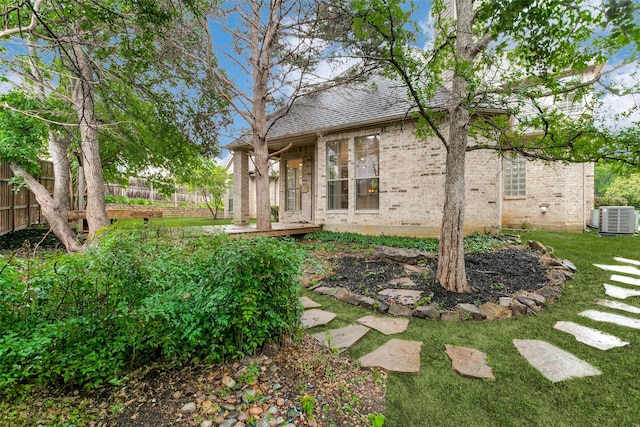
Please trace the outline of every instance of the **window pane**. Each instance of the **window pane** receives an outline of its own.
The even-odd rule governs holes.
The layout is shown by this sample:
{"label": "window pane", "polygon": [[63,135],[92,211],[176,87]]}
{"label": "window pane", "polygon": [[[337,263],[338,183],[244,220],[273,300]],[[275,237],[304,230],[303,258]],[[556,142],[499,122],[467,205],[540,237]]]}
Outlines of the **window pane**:
{"label": "window pane", "polygon": [[372,136],[355,138],[356,154],[356,209],[379,209],[379,138],[376,134]]}
{"label": "window pane", "polygon": [[286,179],[285,183],[286,201],[285,209],[288,211],[292,211],[301,210],[301,187],[302,159],[294,159],[292,160],[287,160],[286,167]]}
{"label": "window pane", "polygon": [[328,209],[348,209],[348,190],[349,182],[347,141],[333,141],[327,143],[327,189]]}
{"label": "window pane", "polygon": [[329,181],[327,186],[328,196],[328,209],[348,209],[348,181],[344,180],[345,181]]}

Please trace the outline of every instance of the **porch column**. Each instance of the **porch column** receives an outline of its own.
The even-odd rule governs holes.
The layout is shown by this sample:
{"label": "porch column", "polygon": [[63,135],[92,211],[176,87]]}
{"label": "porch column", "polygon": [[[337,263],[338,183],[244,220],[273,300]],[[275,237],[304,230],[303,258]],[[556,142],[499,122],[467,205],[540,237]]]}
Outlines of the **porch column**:
{"label": "porch column", "polygon": [[233,196],[234,200],[233,219],[233,224],[240,225],[248,224],[249,218],[249,158],[246,151],[236,150],[233,153]]}

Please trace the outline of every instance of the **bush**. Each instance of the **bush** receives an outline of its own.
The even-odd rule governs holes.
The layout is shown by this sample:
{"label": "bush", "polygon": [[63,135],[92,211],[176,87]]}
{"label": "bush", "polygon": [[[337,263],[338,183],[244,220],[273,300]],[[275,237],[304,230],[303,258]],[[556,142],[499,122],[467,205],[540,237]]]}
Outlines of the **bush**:
{"label": "bush", "polygon": [[298,328],[302,309],[296,297],[301,258],[292,243],[268,238],[234,239],[222,235],[196,238],[184,244],[152,235],[154,230],[126,231],[105,235],[101,242],[83,254],[56,256],[37,268],[28,269],[13,260],[0,259],[0,310],[0,392],[7,394],[17,390],[18,385],[57,383],[74,383],[90,388],[121,381],[127,370],[161,358],[173,364],[201,360],[214,361],[247,355],[266,342]]}
{"label": "bush", "polygon": [[279,207],[278,205],[274,205],[273,207],[272,205],[270,209],[272,221],[278,222],[279,220]]}

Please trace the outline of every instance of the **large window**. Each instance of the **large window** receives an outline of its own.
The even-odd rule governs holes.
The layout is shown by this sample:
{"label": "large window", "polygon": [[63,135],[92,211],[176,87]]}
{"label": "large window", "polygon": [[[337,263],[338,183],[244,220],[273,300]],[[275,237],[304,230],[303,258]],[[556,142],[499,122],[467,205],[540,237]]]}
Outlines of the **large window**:
{"label": "large window", "polygon": [[379,208],[379,137],[375,135],[355,139],[356,163],[356,210],[370,210]]}
{"label": "large window", "polygon": [[301,210],[301,185],[302,159],[294,159],[292,160],[287,160],[286,165],[286,209],[288,211],[297,211]]}
{"label": "large window", "polygon": [[348,164],[348,156],[347,141],[336,141],[327,143],[327,188],[328,210],[348,209],[348,198],[349,194],[348,189],[349,185]]}
{"label": "large window", "polygon": [[511,157],[507,154],[503,159],[504,189],[504,197],[526,197],[526,159],[520,155],[516,155],[515,157]]}

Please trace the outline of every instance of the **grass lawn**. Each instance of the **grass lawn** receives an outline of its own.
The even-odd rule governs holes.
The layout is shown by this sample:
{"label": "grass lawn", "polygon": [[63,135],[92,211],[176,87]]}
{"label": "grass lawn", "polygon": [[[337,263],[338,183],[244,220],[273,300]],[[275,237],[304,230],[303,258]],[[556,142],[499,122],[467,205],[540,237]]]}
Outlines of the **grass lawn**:
{"label": "grass lawn", "polygon": [[[387,386],[387,408],[385,426],[393,427],[420,426],[581,426],[605,425],[618,426],[639,426],[640,420],[640,331],[590,320],[577,315],[583,310],[592,309],[615,312],[595,304],[596,300],[605,297],[603,283],[608,283],[611,273],[594,268],[593,263],[614,263],[613,257],[618,256],[640,260],[640,239],[636,237],[600,237],[594,233],[575,234],[544,232],[522,232],[522,240],[537,240],[553,249],[556,256],[570,260],[578,267],[575,279],[569,282],[561,299],[541,314],[484,323],[442,322],[412,319],[407,331],[393,337],[423,342],[420,375],[390,375]],[[602,371],[602,376],[575,379],[553,384],[529,365],[513,346],[512,339],[544,340],[579,357]],[[492,381],[464,378],[452,372],[445,350],[445,344],[476,348],[486,353],[497,380]],[[553,329],[553,325],[560,320],[571,321],[610,333],[632,344],[626,347],[603,351],[578,343],[573,336]],[[371,312],[310,292],[303,293],[323,305],[323,309],[335,312],[339,315],[331,324],[331,329],[348,325]],[[380,346],[390,338],[373,330],[347,352],[356,359]],[[640,307],[640,296],[625,301]],[[328,328],[316,327],[308,332],[315,333]]]}

